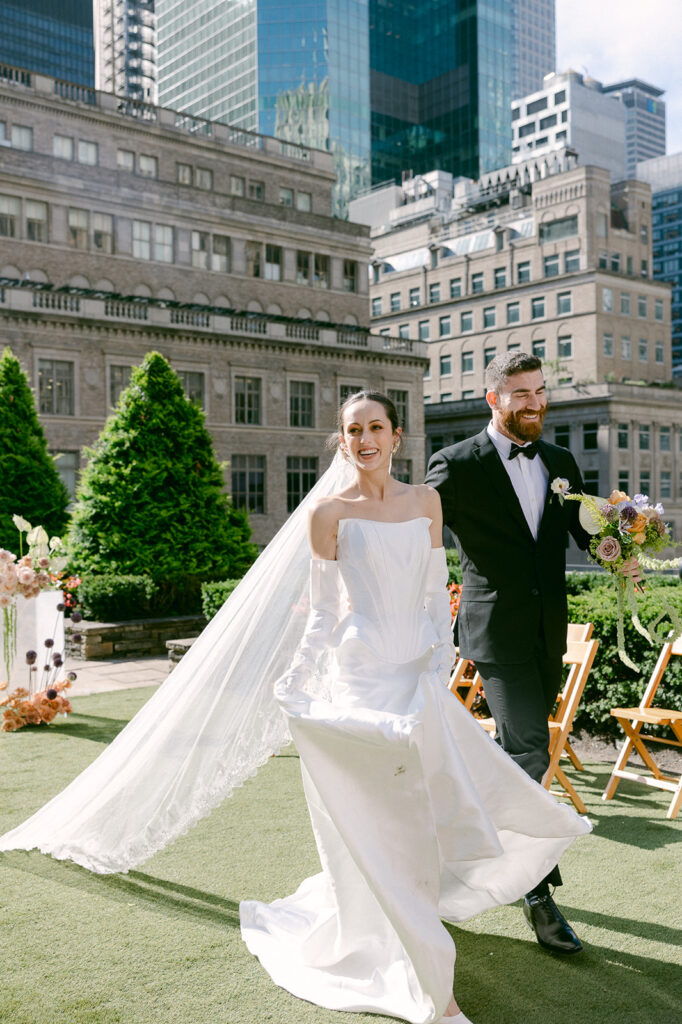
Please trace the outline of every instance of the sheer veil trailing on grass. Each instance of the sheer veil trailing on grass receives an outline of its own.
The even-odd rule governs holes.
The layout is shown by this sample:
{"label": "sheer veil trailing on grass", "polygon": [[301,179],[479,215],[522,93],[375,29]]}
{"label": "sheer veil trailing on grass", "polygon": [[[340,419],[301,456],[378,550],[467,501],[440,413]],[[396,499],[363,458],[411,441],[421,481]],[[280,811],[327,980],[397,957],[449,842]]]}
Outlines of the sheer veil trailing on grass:
{"label": "sheer veil trailing on grass", "polygon": [[342,489],[353,478],[351,469],[338,454],[327,471],[273,539],[164,684],[96,760],[65,789],[32,816],[0,839],[0,850],[36,848],[59,859],[69,859],[96,873],[124,872],[140,864],[187,830],[217,805],[290,739],[286,722],[272,695],[273,682],[286,670],[305,627],[308,608],[308,573],[307,511],[314,500]]}

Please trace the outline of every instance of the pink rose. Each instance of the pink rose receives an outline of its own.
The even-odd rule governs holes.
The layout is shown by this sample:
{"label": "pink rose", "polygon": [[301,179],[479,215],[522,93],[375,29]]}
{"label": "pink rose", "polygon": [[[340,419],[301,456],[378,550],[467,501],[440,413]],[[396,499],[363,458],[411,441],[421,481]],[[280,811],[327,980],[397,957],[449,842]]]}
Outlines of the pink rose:
{"label": "pink rose", "polygon": [[609,562],[615,561],[621,554],[621,547],[617,539],[610,536],[608,536],[602,539],[595,552],[597,557],[604,561]]}

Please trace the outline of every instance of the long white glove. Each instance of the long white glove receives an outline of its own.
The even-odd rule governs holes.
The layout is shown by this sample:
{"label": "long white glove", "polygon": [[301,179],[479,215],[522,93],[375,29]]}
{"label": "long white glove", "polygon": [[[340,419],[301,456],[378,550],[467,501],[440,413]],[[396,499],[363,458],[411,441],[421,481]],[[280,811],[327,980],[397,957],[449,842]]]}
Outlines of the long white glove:
{"label": "long white glove", "polygon": [[323,655],[327,651],[331,635],[340,617],[339,569],[337,560],[311,559],[310,566],[310,610],[304,634],[294,655],[290,668],[274,684],[274,694],[277,700],[284,700],[294,692],[302,690],[317,671],[318,665]]}
{"label": "long white glove", "polygon": [[449,594],[447,590],[448,572],[445,547],[431,549],[429,566],[427,576],[425,596],[425,608],[434,625],[438,640],[433,650],[429,668],[438,674],[442,682],[447,684],[456,655],[452,632],[452,620]]}

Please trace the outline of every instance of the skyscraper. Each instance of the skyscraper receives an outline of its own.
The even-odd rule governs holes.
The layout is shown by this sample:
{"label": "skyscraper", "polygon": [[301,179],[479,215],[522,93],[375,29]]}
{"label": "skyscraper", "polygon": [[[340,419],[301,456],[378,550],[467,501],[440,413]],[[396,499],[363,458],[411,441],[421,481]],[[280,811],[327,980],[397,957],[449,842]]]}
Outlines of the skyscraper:
{"label": "skyscraper", "polygon": [[94,0],[95,74],[95,84],[97,89],[155,104],[157,100],[154,0]]}
{"label": "skyscraper", "polygon": [[92,0],[60,0],[59,4],[51,0],[0,0],[0,62],[84,85],[94,86],[93,9]]}
{"label": "skyscraper", "polygon": [[508,0],[472,0],[466,5],[445,0],[282,0],[156,0],[160,103],[166,106],[286,140],[330,149],[335,157],[337,213],[345,209],[348,199],[371,184],[391,178],[399,181],[405,169],[418,173],[438,167],[470,177],[510,161],[509,104],[511,94],[510,7]]}
{"label": "skyscraper", "polygon": [[556,0],[511,0],[511,39],[512,43],[511,72],[512,100],[540,90],[543,86],[543,77],[556,70],[556,27],[555,8]]}
{"label": "skyscraper", "polygon": [[665,102],[660,99],[663,91],[640,80],[634,79],[604,87],[604,93],[619,99],[625,108],[626,114],[626,168],[628,177],[635,177],[638,162],[664,155],[666,151],[666,111]]}

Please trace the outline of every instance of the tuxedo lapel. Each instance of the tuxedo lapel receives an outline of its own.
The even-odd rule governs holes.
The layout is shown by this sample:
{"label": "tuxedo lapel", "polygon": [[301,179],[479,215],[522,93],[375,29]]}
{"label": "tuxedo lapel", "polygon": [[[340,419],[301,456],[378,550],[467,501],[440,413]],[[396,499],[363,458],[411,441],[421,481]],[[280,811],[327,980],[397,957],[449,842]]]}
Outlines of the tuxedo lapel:
{"label": "tuxedo lapel", "polygon": [[549,473],[546,496],[538,532],[538,540],[541,532],[554,511],[559,509],[560,504],[558,500],[552,501],[553,493],[551,489],[551,482],[555,477],[560,476],[560,472],[553,449],[547,443],[540,439],[539,444],[539,453]]}
{"label": "tuxedo lapel", "polygon": [[534,539],[511,481],[499,455],[486,430],[474,437],[473,451],[485,472],[486,478],[501,500],[506,511],[511,514],[530,539]]}

